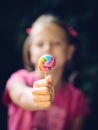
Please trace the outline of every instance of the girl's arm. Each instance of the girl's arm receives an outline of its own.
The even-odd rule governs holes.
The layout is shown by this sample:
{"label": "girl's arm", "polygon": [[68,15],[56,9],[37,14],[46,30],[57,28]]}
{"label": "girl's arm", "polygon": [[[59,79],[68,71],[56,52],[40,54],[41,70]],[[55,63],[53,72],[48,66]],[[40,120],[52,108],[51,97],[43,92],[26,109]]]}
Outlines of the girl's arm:
{"label": "girl's arm", "polygon": [[51,86],[52,86],[52,81],[53,81],[51,76],[47,76],[46,79],[43,79],[35,82],[33,86],[33,88],[29,87],[27,87],[24,83],[18,82],[13,82],[10,86],[8,90],[9,92],[10,97],[13,102],[14,103],[19,106],[25,109],[30,110],[44,109],[48,108],[51,104],[52,99],[51,98],[53,95],[53,90]]}
{"label": "girl's arm", "polygon": [[21,107],[28,110],[32,110],[34,107],[34,102],[32,92],[32,88],[28,87],[24,84],[20,82],[15,82],[13,83],[12,83],[8,90],[9,92],[10,97],[12,101],[12,102]]}

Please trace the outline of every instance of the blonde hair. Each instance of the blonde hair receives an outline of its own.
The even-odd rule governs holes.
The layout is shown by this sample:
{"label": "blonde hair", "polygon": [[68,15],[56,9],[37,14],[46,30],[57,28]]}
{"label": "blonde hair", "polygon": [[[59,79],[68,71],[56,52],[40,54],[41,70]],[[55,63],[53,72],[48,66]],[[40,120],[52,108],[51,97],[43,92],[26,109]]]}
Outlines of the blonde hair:
{"label": "blonde hair", "polygon": [[54,15],[41,15],[32,25],[34,26],[39,23],[47,24],[51,23],[59,21],[58,20],[58,18],[53,16]]}

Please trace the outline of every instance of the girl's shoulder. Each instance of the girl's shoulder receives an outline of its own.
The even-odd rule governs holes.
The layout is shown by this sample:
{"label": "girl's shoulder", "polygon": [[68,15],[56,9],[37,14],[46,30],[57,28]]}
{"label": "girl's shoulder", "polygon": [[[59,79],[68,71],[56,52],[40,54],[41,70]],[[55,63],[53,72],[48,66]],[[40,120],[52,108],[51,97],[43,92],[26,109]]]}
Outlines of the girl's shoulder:
{"label": "girl's shoulder", "polygon": [[65,91],[64,89],[65,93],[66,94],[67,94],[70,99],[74,101],[72,102],[77,104],[82,102],[82,105],[86,104],[88,102],[87,99],[87,98],[81,89],[77,88],[73,85],[69,83],[65,83]]}
{"label": "girl's shoulder", "polygon": [[82,90],[81,90],[77,88],[73,85],[70,83],[65,83],[64,86],[65,90],[73,95],[78,95],[76,96],[82,95],[83,95],[83,94]]}
{"label": "girl's shoulder", "polygon": [[28,75],[32,76],[30,75],[36,75],[35,71],[28,71],[25,69],[21,69],[14,71],[11,75],[11,76],[15,75],[24,76],[30,76]]}
{"label": "girl's shoulder", "polygon": [[31,86],[31,84],[35,81],[39,79],[39,78],[36,73],[35,71],[28,71],[24,69],[20,69],[12,73],[7,81],[7,85],[8,87],[10,82],[11,83],[16,81],[20,81],[30,86]]}

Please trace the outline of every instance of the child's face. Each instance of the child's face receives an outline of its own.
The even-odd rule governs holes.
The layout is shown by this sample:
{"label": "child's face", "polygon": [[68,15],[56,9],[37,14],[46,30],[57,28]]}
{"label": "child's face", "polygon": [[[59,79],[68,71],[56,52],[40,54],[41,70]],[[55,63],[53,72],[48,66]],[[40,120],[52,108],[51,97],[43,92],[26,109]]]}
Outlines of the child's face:
{"label": "child's face", "polygon": [[40,57],[44,54],[49,54],[53,55],[56,59],[56,67],[54,68],[63,68],[63,67],[65,63],[67,58],[67,54],[68,42],[66,34],[62,28],[55,24],[52,23],[44,26],[39,25],[39,29],[38,26],[35,26],[32,31],[33,33],[31,34],[32,38],[31,47],[30,49],[31,61],[35,66],[36,68],[37,66],[37,64]]}

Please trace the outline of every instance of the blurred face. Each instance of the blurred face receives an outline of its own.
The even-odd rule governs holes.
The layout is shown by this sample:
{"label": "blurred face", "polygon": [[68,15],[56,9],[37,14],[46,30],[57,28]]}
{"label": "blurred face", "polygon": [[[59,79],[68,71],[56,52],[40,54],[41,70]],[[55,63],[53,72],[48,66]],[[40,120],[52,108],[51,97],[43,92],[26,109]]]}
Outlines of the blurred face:
{"label": "blurred face", "polygon": [[32,35],[31,33],[32,38],[30,50],[31,62],[35,65],[35,69],[36,68],[39,58],[44,54],[50,54],[54,56],[56,60],[56,67],[54,67],[59,69],[63,67],[66,61],[67,57],[67,50],[68,42],[66,37],[67,37],[63,29],[57,25],[53,23],[43,26],[39,25],[41,26],[35,26],[32,31]]}

